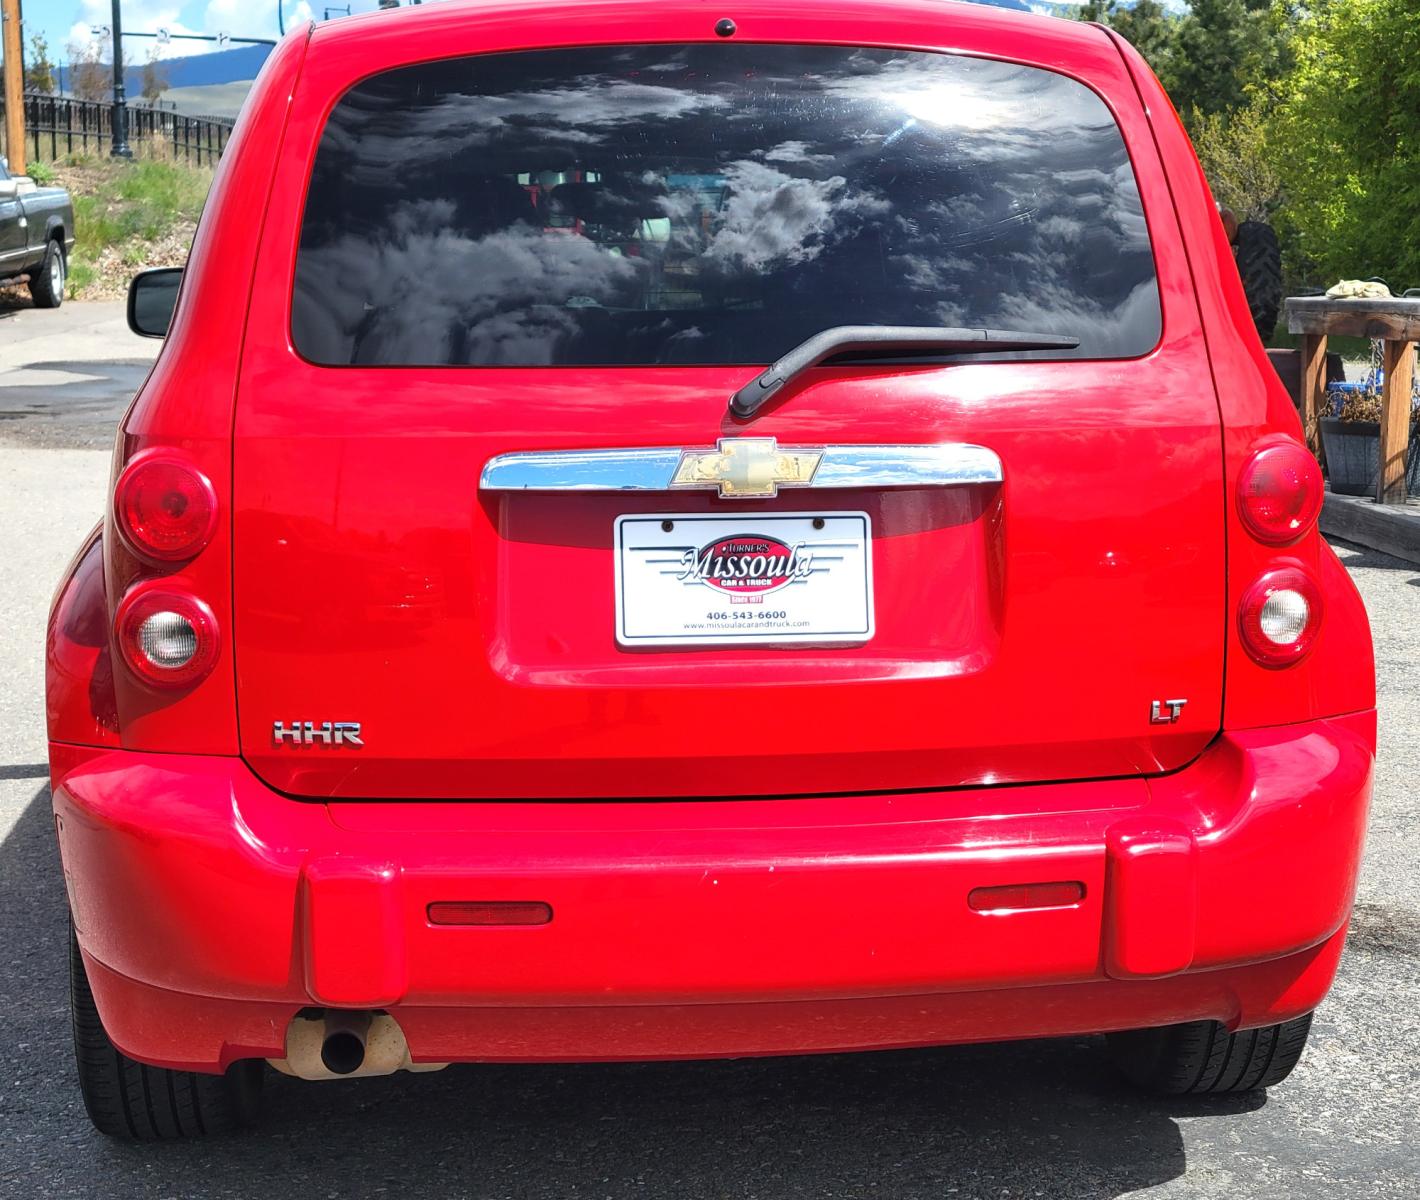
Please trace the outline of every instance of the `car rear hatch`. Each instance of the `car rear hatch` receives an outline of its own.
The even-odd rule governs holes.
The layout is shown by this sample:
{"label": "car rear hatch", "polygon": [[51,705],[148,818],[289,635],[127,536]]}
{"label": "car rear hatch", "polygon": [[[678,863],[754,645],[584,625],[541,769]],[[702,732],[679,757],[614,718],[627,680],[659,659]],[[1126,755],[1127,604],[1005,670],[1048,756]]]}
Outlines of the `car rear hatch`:
{"label": "car rear hatch", "polygon": [[[263,780],[295,796],[402,798],[785,796],[1135,775],[1178,768],[1219,728],[1225,618],[1221,452],[1217,407],[1172,208],[1136,97],[1118,68],[1088,86],[1052,71],[958,55],[836,47],[685,44],[527,52],[445,60],[373,75],[346,93],[325,125],[295,110],[257,279],[294,278],[292,305],[260,291],[250,319],[235,429],[235,637],[242,752]],[[1078,350],[833,361],[794,379],[749,420],[729,415],[728,397],[805,338],[844,324],[1017,330],[1078,339]],[[300,148],[319,144],[307,194]]]}

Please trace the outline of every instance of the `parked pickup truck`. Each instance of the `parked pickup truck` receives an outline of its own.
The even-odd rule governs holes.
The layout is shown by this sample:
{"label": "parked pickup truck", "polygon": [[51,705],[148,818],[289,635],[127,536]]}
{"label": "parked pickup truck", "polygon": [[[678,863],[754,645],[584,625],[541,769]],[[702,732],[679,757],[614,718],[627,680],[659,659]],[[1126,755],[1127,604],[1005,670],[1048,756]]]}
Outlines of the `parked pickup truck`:
{"label": "parked pickup truck", "polygon": [[63,188],[39,188],[25,176],[11,176],[6,160],[0,157],[0,284],[17,282],[25,276],[36,307],[55,308],[62,303],[68,255],[74,243],[74,218],[71,198]]}

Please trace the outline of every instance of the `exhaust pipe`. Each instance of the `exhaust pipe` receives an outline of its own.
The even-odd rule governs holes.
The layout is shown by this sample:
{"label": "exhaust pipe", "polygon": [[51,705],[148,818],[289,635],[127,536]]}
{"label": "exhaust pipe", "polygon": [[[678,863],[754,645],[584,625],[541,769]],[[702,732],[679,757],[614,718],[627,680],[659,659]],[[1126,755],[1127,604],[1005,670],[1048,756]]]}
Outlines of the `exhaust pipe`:
{"label": "exhaust pipe", "polygon": [[359,1070],[365,1063],[367,1039],[373,1016],[368,1012],[335,1010],[326,1014],[324,1025],[324,1034],[320,1050],[320,1059],[326,1069],[335,1075],[348,1076]]}
{"label": "exhaust pipe", "polygon": [[448,1063],[416,1063],[411,1061],[406,1040],[398,1022],[388,1014],[364,1010],[331,1010],[307,1010],[292,1020],[287,1030],[285,1058],[267,1060],[276,1069],[288,1075],[310,1080],[320,1080],[385,1075],[400,1071],[422,1072],[442,1069]]}

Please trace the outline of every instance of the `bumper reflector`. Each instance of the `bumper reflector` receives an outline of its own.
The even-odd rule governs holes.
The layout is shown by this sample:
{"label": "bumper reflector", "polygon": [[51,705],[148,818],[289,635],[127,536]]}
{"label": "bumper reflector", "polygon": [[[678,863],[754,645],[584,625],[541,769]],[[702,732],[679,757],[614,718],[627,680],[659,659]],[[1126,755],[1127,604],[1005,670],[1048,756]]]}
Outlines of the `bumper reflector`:
{"label": "bumper reflector", "polygon": [[428,920],[435,925],[520,926],[548,924],[552,918],[552,908],[544,902],[520,901],[464,901],[460,902],[432,902],[427,907]]}
{"label": "bumper reflector", "polygon": [[1083,883],[1075,881],[1037,883],[975,888],[968,895],[969,908],[979,912],[998,912],[1072,906],[1083,899],[1085,891]]}

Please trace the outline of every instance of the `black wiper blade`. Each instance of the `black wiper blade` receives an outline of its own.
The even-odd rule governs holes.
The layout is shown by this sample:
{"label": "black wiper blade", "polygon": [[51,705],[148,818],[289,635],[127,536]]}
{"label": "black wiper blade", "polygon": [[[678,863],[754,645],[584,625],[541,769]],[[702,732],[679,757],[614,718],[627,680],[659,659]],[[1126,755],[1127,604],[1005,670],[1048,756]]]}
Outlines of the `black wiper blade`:
{"label": "black wiper blade", "polygon": [[798,375],[832,357],[857,351],[887,352],[896,351],[948,354],[983,354],[1024,350],[1052,349],[1063,350],[1078,348],[1079,338],[1023,331],[901,326],[839,326],[818,333],[790,351],[730,397],[730,413],[739,418],[751,417],[764,403]]}

